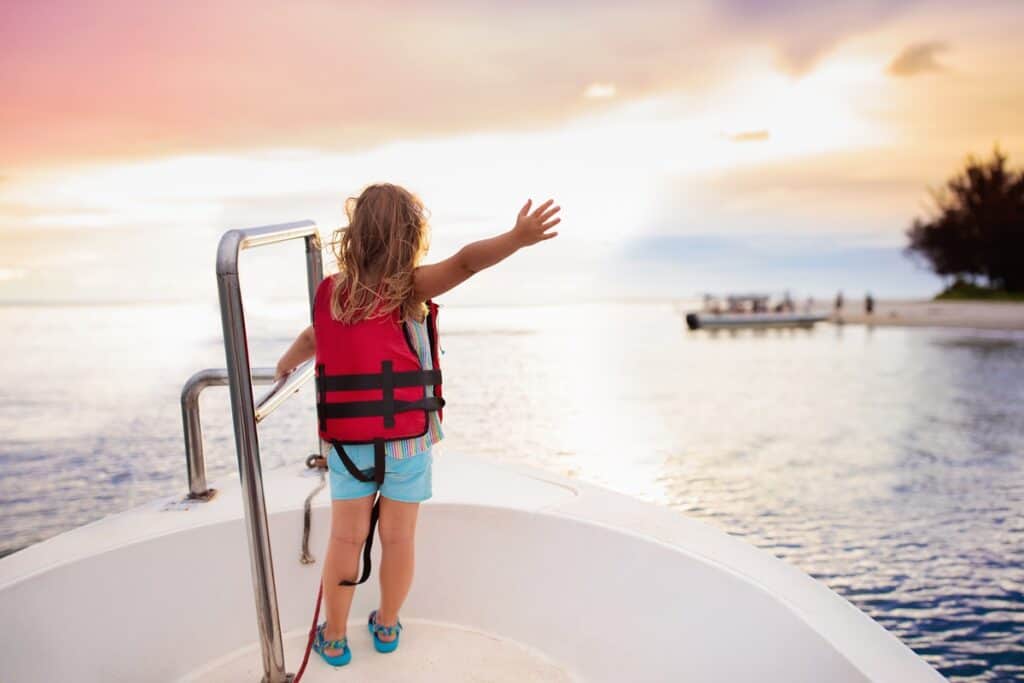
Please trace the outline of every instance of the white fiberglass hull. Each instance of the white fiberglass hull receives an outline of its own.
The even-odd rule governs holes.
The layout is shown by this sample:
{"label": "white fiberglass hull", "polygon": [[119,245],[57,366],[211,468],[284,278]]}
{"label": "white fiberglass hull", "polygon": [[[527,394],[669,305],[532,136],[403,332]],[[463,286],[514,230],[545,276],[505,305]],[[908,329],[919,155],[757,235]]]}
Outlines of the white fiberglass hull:
{"label": "white fiberglass hull", "polygon": [[[587,485],[520,468],[493,465],[450,453],[436,458],[435,497],[421,510],[416,582],[402,615],[406,628],[399,652],[384,657],[372,651],[361,623],[378,598],[374,579],[356,592],[351,633],[354,655],[350,680],[755,681],[890,681],[903,683],[943,680],[933,669],[878,624],[807,575],[744,542],[677,513]],[[35,681],[257,681],[261,673],[249,563],[237,479],[218,482],[219,494],[210,502],[181,505],[177,498],[158,501],[71,531],[0,560],[0,621],[7,627],[0,648],[0,680]],[[287,666],[294,673],[311,616],[321,565],[299,563],[303,499],[318,479],[297,467],[266,472],[265,485]],[[323,490],[314,501],[311,548],[321,560],[328,529],[328,494]],[[304,680],[338,680],[339,674],[314,657]]]}

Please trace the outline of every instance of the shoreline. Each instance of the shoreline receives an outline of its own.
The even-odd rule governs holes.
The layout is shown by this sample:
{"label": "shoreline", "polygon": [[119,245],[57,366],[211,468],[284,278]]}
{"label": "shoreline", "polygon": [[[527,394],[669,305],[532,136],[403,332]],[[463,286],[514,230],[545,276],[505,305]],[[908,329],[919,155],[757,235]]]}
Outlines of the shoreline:
{"label": "shoreline", "polygon": [[915,301],[876,301],[874,314],[865,313],[862,301],[848,302],[839,315],[833,310],[818,309],[823,313],[829,313],[829,321],[835,323],[887,326],[969,328],[993,330],[1024,330],[1024,303],[1000,301]]}

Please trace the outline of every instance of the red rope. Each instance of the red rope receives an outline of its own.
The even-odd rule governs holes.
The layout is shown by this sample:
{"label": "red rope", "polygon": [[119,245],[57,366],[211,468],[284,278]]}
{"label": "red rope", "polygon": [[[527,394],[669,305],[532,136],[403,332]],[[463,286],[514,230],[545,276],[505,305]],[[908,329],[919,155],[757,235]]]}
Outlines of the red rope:
{"label": "red rope", "polygon": [[299,683],[303,675],[306,668],[316,633],[321,605],[323,589],[323,584],[321,580],[319,587],[313,619],[304,655],[300,666],[293,680],[293,683]]}

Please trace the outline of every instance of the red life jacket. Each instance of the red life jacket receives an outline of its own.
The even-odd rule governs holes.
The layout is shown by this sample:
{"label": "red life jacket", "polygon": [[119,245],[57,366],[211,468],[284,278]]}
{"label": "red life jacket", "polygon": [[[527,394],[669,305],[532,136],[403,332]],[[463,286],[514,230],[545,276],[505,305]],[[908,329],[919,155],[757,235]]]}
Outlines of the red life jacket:
{"label": "red life jacket", "polygon": [[[351,325],[332,319],[331,300],[335,277],[328,277],[320,283],[315,297],[313,323],[316,342],[316,371],[317,405],[320,433],[323,439],[336,444],[376,443],[380,447],[383,442],[419,437],[427,433],[429,426],[429,413],[436,410],[440,416],[444,404],[438,346],[437,305],[429,301],[426,322],[433,368],[425,371],[398,311],[382,316],[373,316]],[[427,396],[426,387],[433,385],[433,395]]]}

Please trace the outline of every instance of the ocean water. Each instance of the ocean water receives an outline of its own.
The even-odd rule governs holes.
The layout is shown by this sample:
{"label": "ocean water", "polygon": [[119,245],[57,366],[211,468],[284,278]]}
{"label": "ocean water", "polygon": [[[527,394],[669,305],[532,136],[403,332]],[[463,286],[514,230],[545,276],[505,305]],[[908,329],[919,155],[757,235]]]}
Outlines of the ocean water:
{"label": "ocean water", "polygon": [[[531,465],[597,483],[677,510],[737,535],[802,568],[881,622],[952,680],[1024,680],[1024,334],[1006,332],[818,326],[815,330],[690,334],[669,302],[487,308],[445,306],[441,313],[448,408],[445,449]],[[218,315],[213,304],[103,305],[0,305],[0,553],[6,553],[110,513],[186,488],[178,396],[184,380],[198,368],[224,366]],[[315,448],[312,395],[308,390],[260,426],[265,468],[294,463]],[[263,300],[251,305],[249,324],[254,365],[271,365],[304,323],[301,301]],[[234,458],[226,392],[211,388],[201,402],[210,478],[233,471]]]}

